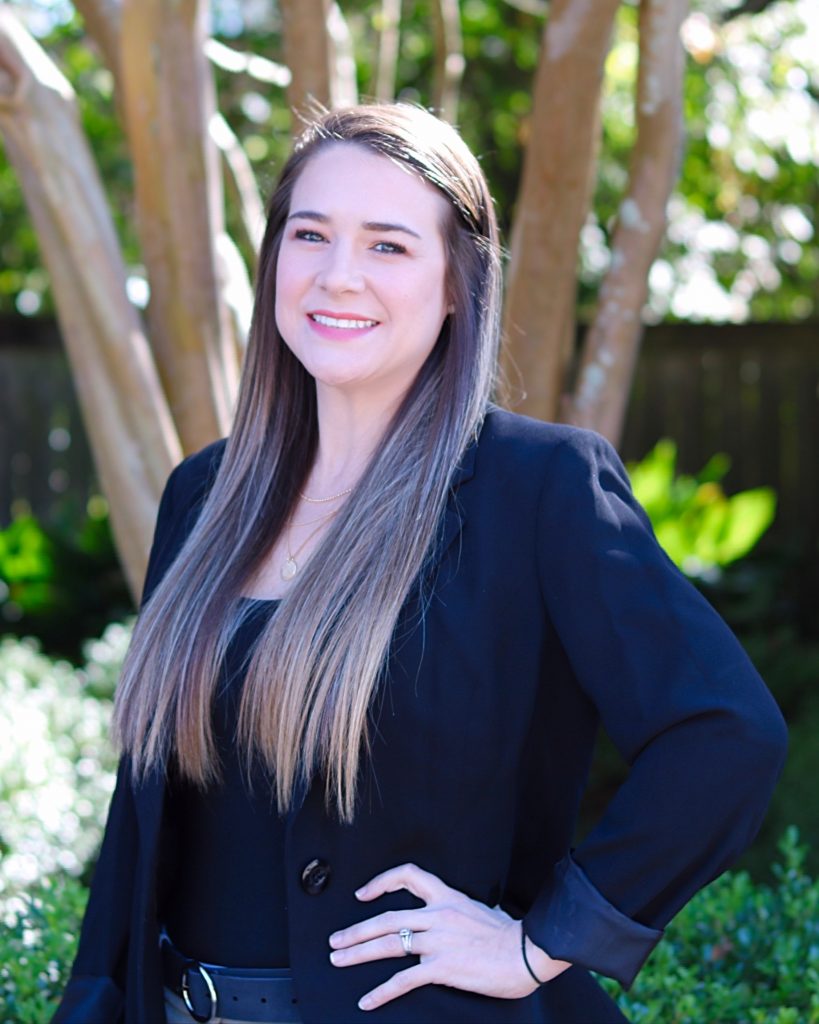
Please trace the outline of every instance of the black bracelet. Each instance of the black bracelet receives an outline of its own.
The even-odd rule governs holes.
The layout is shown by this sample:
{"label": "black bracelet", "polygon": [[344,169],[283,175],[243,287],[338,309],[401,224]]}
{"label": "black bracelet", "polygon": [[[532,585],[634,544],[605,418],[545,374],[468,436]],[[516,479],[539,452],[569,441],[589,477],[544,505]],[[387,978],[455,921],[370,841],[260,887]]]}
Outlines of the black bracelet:
{"label": "black bracelet", "polygon": [[524,963],[528,972],[534,981],[539,985],[545,984],[545,982],[540,980],[535,973],[530,964],[527,955],[525,947],[526,935],[523,927],[523,923],[521,919],[521,951]]}

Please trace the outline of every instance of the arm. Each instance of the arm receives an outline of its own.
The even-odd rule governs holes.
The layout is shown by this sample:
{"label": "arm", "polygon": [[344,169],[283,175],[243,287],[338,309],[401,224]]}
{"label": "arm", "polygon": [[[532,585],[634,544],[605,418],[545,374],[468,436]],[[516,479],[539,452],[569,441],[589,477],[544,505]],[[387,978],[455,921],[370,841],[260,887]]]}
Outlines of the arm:
{"label": "arm", "polygon": [[528,936],[551,955],[609,974],[628,986],[661,935],[661,929],[695,892],[725,870],[755,836],[784,760],[786,737],[783,721],[773,700],[730,630],[659,548],[644,512],[634,499],[623,466],[611,446],[596,434],[578,430],[556,450],[547,469],[539,515],[539,569],[545,602],[580,685],[596,705],[604,726],[630,766],[629,776],[588,838],[558,865],[524,920]]}

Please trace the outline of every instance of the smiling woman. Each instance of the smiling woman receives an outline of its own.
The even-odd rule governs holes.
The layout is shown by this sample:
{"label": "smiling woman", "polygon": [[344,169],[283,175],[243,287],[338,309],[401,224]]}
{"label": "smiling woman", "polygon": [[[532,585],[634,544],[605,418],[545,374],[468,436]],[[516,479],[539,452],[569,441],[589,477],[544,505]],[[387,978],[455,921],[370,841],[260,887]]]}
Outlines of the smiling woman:
{"label": "smiling woman", "polygon": [[[527,420],[490,405],[499,341],[500,251],[491,199],[478,163],[453,129],[417,108],[399,105],[353,107],[323,116],[299,138],[269,204],[250,342],[232,434],[177,466],[163,494],[140,613],[117,692],[115,722],[124,752],[74,970],[56,1019],[58,1024],[251,1021],[353,1022],[479,1022],[574,1024],[624,1020],[588,970],[630,983],[675,912],[752,840],[783,759],[784,725],[770,696],[726,626],[661,552],[613,449],[592,432]],[[629,777],[591,834],[573,850],[574,822],[600,722],[631,766]]]}

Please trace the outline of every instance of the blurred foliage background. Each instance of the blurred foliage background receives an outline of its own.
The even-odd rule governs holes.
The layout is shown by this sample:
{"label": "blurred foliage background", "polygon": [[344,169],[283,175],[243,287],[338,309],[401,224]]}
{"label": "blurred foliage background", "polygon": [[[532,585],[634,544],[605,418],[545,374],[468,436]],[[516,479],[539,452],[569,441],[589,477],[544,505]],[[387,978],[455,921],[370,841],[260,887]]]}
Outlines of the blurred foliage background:
{"label": "blurred foliage background", "polygon": [[[651,272],[645,322],[720,323],[816,323],[819,318],[819,244],[815,231],[819,192],[819,9],[813,0],[740,3],[735,0],[695,0],[684,30],[686,142],[679,183],[669,206],[669,234]],[[112,768],[104,733],[117,666],[127,640],[131,603],[116,560],[103,497],[66,490],[52,472],[49,514],[35,517],[22,502],[0,517],[0,631],[39,640],[4,639],[0,651],[0,706],[6,709],[3,734],[15,739],[0,755],[0,849],[6,875],[0,874],[0,905],[12,887],[53,874],[53,885],[37,889],[39,904],[17,905],[7,940],[24,959],[43,937],[42,980],[29,997],[33,1022],[59,986],[66,952],[54,952],[45,922],[59,919],[48,892],[61,894],[76,919],[83,895],[59,874],[83,875],[101,831]],[[670,437],[630,468],[635,487],[669,552],[726,618],[773,690],[791,724],[791,756],[760,840],[742,862],[756,879],[765,879],[786,826],[798,824],[807,846],[797,854],[793,835],[784,849],[776,894],[735,876],[685,914],[674,942],[628,1006],[634,1020],[689,1020],[704,1019],[702,993],[686,1010],[679,1001],[692,987],[691,958],[718,965],[731,956],[723,923],[735,918],[746,927],[747,943],[732,986],[711,992],[713,1019],[735,1004],[737,987],[771,986],[776,967],[758,953],[766,920],[795,921],[790,952],[781,956],[789,1001],[798,980],[806,996],[791,1016],[761,1006],[754,1021],[819,1021],[816,927],[803,911],[819,898],[803,871],[819,869],[819,812],[811,784],[819,772],[819,609],[806,603],[798,578],[808,552],[783,537],[769,544],[778,496],[768,487],[730,494],[725,455],[711,450],[696,471],[679,472]],[[465,69],[459,125],[487,171],[504,231],[510,227],[530,121],[531,87],[547,5],[539,0],[462,0]],[[112,78],[84,36],[81,23],[67,0],[11,0],[76,89],[84,128],[95,152],[130,270],[129,295],[142,307],[149,295],[133,229],[131,168],[116,115]],[[636,67],[636,3],[623,3],[607,65],[597,195],[581,238],[578,303],[581,315],[590,313],[610,257],[610,236],[622,193],[634,130],[632,90]],[[0,141],[0,343],[54,313],[49,284],[14,172],[4,159]],[[288,150],[292,118],[281,90],[225,66],[215,65],[220,109],[241,141],[266,194]],[[277,4],[265,0],[212,0],[213,37],[234,50],[282,59]],[[423,0],[404,0],[398,73],[401,99],[428,103],[433,58],[430,4]],[[373,93],[379,5],[363,0],[342,3],[355,43],[361,94]],[[586,828],[623,775],[615,752],[603,743],[583,814]],[[85,444],[58,419],[48,426],[52,449]],[[0,972],[0,1004],[12,983],[5,967]],[[751,962],[761,963],[760,974],[742,973]],[[238,216],[228,205],[229,229]]]}

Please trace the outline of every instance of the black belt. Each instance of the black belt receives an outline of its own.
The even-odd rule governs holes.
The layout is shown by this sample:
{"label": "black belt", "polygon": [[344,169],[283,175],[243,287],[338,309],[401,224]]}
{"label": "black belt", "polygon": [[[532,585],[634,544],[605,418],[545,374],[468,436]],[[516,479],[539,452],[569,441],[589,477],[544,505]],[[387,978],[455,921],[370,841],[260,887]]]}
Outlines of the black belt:
{"label": "black belt", "polygon": [[182,998],[193,1020],[204,1023],[218,1016],[253,1022],[300,1022],[290,968],[276,969],[230,968],[201,962],[187,957],[173,946],[166,933],[162,933],[161,953],[164,984]]}

